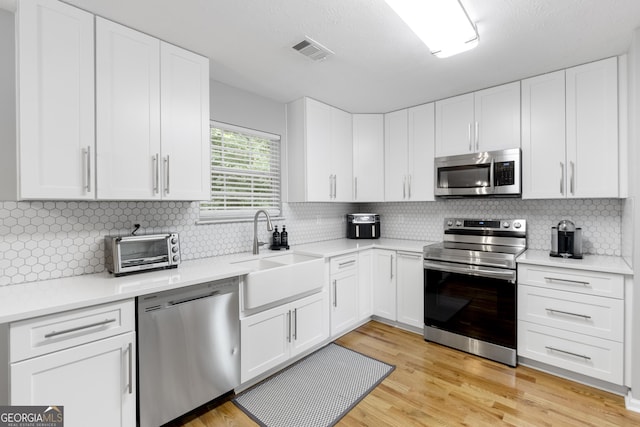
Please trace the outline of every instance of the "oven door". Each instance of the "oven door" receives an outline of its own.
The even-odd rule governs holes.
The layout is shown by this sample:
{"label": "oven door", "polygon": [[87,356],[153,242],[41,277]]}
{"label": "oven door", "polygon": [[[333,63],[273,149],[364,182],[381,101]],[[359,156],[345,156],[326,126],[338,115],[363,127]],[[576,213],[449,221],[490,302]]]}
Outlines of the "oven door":
{"label": "oven door", "polygon": [[[424,306],[425,336],[427,340],[434,341],[515,366],[516,330],[516,274],[515,270],[424,260]],[[491,347],[508,349],[509,356],[505,360],[475,351],[480,343],[487,343]],[[453,343],[443,342],[441,336],[450,334],[454,338]],[[463,348],[455,343],[464,339],[458,337],[464,337],[465,342]]]}

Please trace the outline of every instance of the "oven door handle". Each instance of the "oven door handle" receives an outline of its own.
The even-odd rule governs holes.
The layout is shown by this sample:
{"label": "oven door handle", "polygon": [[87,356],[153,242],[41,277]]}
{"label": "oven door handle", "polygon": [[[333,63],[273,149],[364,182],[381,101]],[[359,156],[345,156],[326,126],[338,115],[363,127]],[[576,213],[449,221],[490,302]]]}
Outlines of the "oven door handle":
{"label": "oven door handle", "polygon": [[429,269],[447,272],[484,277],[508,281],[511,283],[516,283],[516,271],[514,270],[489,268],[472,265],[445,263],[424,260],[424,269]]}

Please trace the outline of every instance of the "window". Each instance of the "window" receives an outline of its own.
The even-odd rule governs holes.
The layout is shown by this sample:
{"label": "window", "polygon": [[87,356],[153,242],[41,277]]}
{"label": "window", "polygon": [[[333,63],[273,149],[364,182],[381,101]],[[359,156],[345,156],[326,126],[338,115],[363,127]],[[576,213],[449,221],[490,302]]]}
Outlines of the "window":
{"label": "window", "polygon": [[212,122],[210,131],[211,151],[211,200],[200,204],[200,220],[237,219],[252,217],[257,209],[265,209],[273,216],[279,216],[281,212],[280,181],[280,136],[229,125]]}

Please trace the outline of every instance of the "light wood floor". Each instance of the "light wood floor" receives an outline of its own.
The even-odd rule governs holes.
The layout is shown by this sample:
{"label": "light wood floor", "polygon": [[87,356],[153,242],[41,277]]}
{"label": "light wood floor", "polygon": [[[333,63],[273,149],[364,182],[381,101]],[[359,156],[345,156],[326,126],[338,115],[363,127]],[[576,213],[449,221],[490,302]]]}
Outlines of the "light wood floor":
{"label": "light wood floor", "polygon": [[[337,340],[339,344],[396,366],[396,370],[388,377],[339,422],[337,426],[497,426],[640,426],[640,413],[626,411],[623,397],[552,376],[526,367],[512,368],[435,344],[426,342],[418,335],[373,321]],[[228,401],[214,409],[179,425],[186,427],[237,426],[257,425],[232,403]]]}

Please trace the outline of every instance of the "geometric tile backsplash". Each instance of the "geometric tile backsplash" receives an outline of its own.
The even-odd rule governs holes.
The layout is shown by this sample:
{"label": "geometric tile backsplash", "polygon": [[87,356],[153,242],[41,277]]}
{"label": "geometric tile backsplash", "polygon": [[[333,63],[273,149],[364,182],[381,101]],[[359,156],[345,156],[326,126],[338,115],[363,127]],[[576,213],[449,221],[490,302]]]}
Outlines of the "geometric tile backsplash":
{"label": "geometric tile backsplash", "polygon": [[[253,222],[243,222],[196,225],[198,218],[198,202],[55,202],[0,202],[0,285],[15,284],[53,278],[95,273],[104,271],[103,239],[105,235],[128,233],[136,222],[141,224],[141,232],[157,232],[176,231],[180,233],[182,254],[184,260],[251,251]],[[291,245],[345,237],[345,213],[373,211],[381,215],[383,237],[428,241],[440,241],[442,236],[443,219],[447,216],[496,218],[501,217],[522,218],[528,220],[529,248],[549,250],[550,228],[562,219],[570,219],[583,229],[584,250],[588,253],[619,256],[621,251],[621,216],[623,200],[616,199],[539,200],[502,199],[451,199],[428,202],[358,204],[340,203],[284,203],[283,218],[273,221],[278,226],[286,225]],[[263,222],[258,227],[260,240],[267,241],[269,237]]]}

